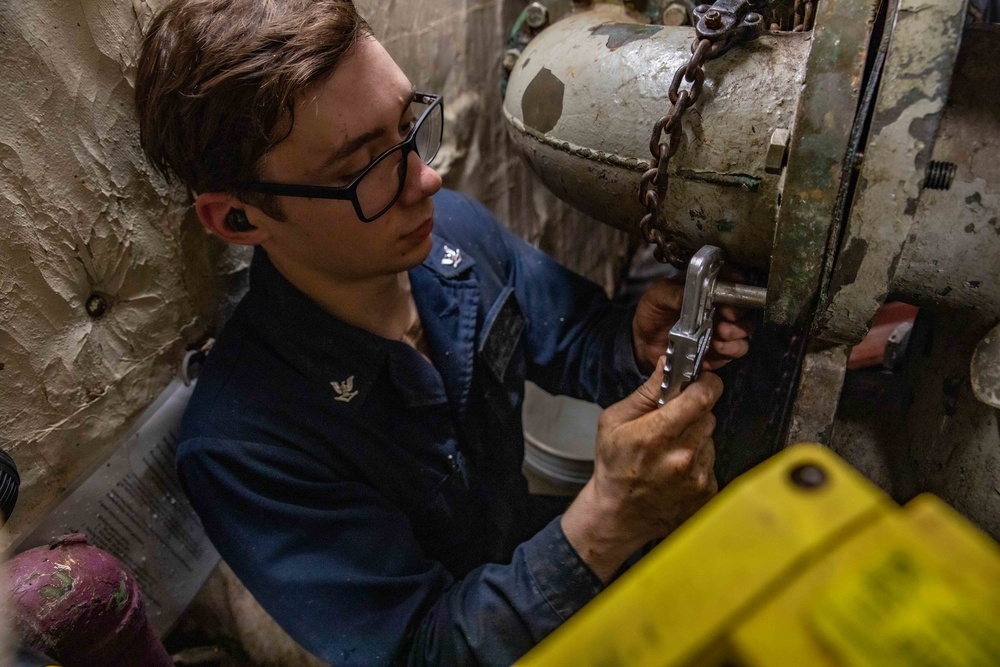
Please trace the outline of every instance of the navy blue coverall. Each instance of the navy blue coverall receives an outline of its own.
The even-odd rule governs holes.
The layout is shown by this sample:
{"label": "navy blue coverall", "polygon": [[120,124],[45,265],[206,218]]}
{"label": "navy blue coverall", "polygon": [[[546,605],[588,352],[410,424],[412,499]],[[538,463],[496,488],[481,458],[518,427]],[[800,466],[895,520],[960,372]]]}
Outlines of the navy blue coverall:
{"label": "navy blue coverall", "polygon": [[626,396],[642,381],[634,360],[631,325],[634,309],[610,303],[602,291],[506,231],[484,207],[453,191],[436,194],[433,249],[427,260],[410,271],[412,289],[434,365],[410,346],[354,328],[326,313],[285,280],[258,247],[251,268],[250,289],[223,329],[203,369],[183,423],[177,463],[182,483],[216,548],[257,600],[306,649],[336,665],[427,664],[509,665],[594,597],[602,586],[567,541],[557,516],[539,514],[521,471],[523,448],[521,410],[526,377],[550,392],[575,396],[607,405]]}

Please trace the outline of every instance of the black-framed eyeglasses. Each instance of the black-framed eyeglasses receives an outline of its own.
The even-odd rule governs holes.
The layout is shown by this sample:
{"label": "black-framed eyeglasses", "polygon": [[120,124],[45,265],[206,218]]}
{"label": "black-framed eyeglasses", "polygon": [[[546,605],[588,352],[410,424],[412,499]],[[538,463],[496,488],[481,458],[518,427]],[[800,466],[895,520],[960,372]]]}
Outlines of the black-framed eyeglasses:
{"label": "black-framed eyeglasses", "polygon": [[443,135],[443,96],[417,92],[411,101],[417,107],[418,119],[405,140],[385,151],[371,162],[350,184],[340,187],[318,186],[266,182],[251,182],[240,187],[243,191],[283,196],[318,198],[351,201],[358,217],[364,222],[370,222],[381,216],[393,206],[398,199],[406,182],[409,152],[415,152],[425,164],[430,164],[440,148]]}

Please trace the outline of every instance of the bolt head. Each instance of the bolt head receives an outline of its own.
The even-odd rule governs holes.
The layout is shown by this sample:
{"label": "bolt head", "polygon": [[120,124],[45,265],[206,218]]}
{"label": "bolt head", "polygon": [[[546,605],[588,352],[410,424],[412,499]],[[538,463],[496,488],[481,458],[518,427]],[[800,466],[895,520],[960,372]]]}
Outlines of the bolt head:
{"label": "bolt head", "polygon": [[780,174],[784,166],[786,158],[788,145],[790,140],[790,134],[789,129],[779,128],[774,130],[771,136],[768,150],[765,161],[765,170],[767,173]]}
{"label": "bolt head", "polygon": [[723,22],[721,13],[716,10],[709,10],[704,16],[704,22],[706,27],[713,30],[721,28]]}
{"label": "bolt head", "polygon": [[512,71],[518,60],[521,53],[514,49],[507,49],[504,54],[502,66],[504,70],[508,72]]}
{"label": "bolt head", "polygon": [[534,29],[539,29],[543,27],[548,23],[549,17],[547,8],[539,2],[533,2],[525,9],[525,19],[528,26]]}
{"label": "bolt head", "polygon": [[688,17],[687,10],[683,4],[675,2],[666,7],[661,17],[661,23],[666,26],[678,26],[685,25],[688,21]]}
{"label": "bolt head", "polygon": [[802,464],[791,471],[790,476],[793,483],[800,487],[807,489],[814,489],[825,485],[827,481],[827,474],[825,470],[819,466],[814,464]]}

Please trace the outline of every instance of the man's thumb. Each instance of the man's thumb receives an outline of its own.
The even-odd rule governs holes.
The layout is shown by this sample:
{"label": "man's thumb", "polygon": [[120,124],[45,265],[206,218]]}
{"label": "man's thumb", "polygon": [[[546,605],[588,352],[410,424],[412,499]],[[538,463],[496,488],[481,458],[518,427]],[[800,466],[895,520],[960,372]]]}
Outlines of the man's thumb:
{"label": "man's thumb", "polygon": [[622,400],[608,407],[605,411],[605,419],[616,425],[630,421],[657,409],[663,373],[663,367],[666,359],[662,355],[657,361],[653,372],[647,380],[628,396]]}

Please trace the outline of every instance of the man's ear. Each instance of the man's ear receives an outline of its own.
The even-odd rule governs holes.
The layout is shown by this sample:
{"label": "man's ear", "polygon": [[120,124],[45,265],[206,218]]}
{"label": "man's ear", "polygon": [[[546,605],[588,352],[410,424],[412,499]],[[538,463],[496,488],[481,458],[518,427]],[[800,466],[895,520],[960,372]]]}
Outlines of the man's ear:
{"label": "man's ear", "polygon": [[257,245],[267,238],[266,231],[251,224],[246,216],[246,205],[228,193],[203,193],[198,195],[194,202],[195,210],[200,221],[207,230],[224,241],[230,243],[244,245]]}

